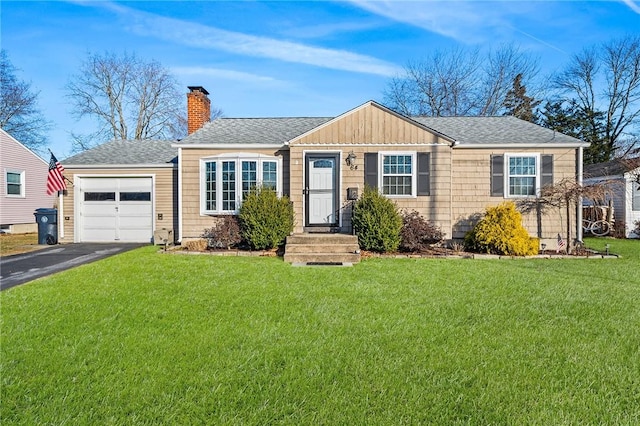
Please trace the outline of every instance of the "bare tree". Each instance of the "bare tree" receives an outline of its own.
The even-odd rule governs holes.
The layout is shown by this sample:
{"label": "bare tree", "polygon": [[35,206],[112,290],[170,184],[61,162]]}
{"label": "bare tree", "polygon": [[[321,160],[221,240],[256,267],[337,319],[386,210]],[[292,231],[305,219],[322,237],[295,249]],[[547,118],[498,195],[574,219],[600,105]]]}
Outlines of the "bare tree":
{"label": "bare tree", "polygon": [[588,185],[584,185],[580,183],[574,178],[566,178],[551,185],[543,186],[538,197],[519,200],[517,203],[518,210],[525,213],[536,212],[538,224],[538,236],[541,237],[542,233],[542,215],[550,209],[557,209],[558,213],[558,220],[564,222],[566,237],[568,242],[566,250],[570,253],[572,249],[571,242],[573,237],[572,230],[571,212],[582,206],[581,205],[582,198],[595,199],[599,199],[604,198],[604,193],[606,189],[605,185],[601,183],[596,183]]}
{"label": "bare tree", "polygon": [[90,54],[77,73],[67,85],[67,93],[73,104],[73,112],[77,118],[90,117],[96,119],[99,127],[95,132],[89,135],[73,135],[76,149],[85,149],[109,139],[136,140],[174,137],[180,130],[181,116],[184,110],[183,97],[179,90],[176,79],[156,61],[145,62],[125,52],[121,57],[109,52],[103,55]]}
{"label": "bare tree", "polygon": [[405,68],[404,74],[391,79],[384,92],[385,103],[394,109],[406,115],[447,116],[464,115],[497,115],[505,110],[503,103],[517,75],[520,74],[523,84],[530,84],[530,76],[536,75],[539,62],[512,45],[505,45],[483,57],[478,49],[467,50],[459,48],[446,51],[437,51],[430,57],[424,60],[409,63]]}
{"label": "bare tree", "polygon": [[533,77],[539,75],[539,62],[537,58],[532,57],[527,53],[523,52],[513,44],[506,44],[494,51],[490,51],[483,64],[483,79],[480,88],[480,98],[483,103],[477,114],[483,116],[495,116],[503,112],[504,102],[516,78],[520,76],[520,82],[523,86],[527,86],[534,95],[542,89],[534,85]]}
{"label": "bare tree", "polygon": [[[575,56],[566,68],[553,78],[554,85],[566,99],[573,100],[583,112],[588,112],[591,117],[591,126],[595,129],[602,128],[597,139],[589,142],[595,144],[602,154],[598,160],[607,161],[614,157],[621,149],[630,151],[637,142],[638,123],[640,125],[640,36],[630,35],[619,39],[616,39],[602,45],[587,48]],[[603,114],[602,122],[598,122],[598,110]]]}
{"label": "bare tree", "polygon": [[52,125],[44,117],[37,106],[38,93],[32,91],[30,84],[17,78],[16,69],[11,63],[4,48],[0,53],[0,127],[26,146],[35,151],[41,153],[47,141],[45,135]]}

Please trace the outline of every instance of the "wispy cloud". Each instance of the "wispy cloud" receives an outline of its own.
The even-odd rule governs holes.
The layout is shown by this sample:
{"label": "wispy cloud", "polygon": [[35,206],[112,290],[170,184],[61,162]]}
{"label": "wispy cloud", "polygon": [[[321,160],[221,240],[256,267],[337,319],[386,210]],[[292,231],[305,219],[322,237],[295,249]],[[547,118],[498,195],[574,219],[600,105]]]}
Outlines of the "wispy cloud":
{"label": "wispy cloud", "polygon": [[358,21],[356,22],[351,21],[347,22],[344,22],[309,25],[283,29],[281,34],[294,36],[298,38],[302,38],[309,39],[314,38],[335,37],[346,33],[366,31],[369,30],[379,28],[380,22],[371,21],[365,22]]}
{"label": "wispy cloud", "polygon": [[[368,11],[392,20],[408,24],[463,42],[478,42],[477,37],[488,28],[501,24],[502,20],[500,13],[492,14],[487,14],[487,3],[483,2],[453,1],[403,2],[384,0],[377,1],[363,0],[350,0],[353,4]],[[483,37],[487,37],[486,33]]]}
{"label": "wispy cloud", "polygon": [[223,79],[243,82],[248,83],[264,83],[283,84],[284,82],[280,80],[267,76],[260,75],[238,71],[217,68],[203,67],[174,67],[171,69],[175,74],[187,77],[192,77],[196,76],[203,77],[213,77],[217,79]]}
{"label": "wispy cloud", "polygon": [[640,14],[640,4],[637,3],[633,0],[622,0],[623,3],[627,5],[630,9],[636,13]]}
{"label": "wispy cloud", "polygon": [[256,57],[260,57],[338,70],[387,76],[395,76],[401,69],[394,64],[369,56],[343,50],[331,49],[235,32],[204,25],[143,12],[113,3],[100,3],[98,7],[105,7],[124,17],[126,29],[138,35],[152,37],[183,45],[205,49],[219,50],[235,54]]}
{"label": "wispy cloud", "polygon": [[532,20],[540,6],[530,2],[513,2],[509,1],[493,2],[461,0],[441,1],[433,1],[351,0],[351,3],[363,9],[391,20],[411,25],[466,44],[479,44],[512,40],[514,31],[555,50],[563,51],[552,44],[519,29],[516,23],[521,19],[527,19]]}

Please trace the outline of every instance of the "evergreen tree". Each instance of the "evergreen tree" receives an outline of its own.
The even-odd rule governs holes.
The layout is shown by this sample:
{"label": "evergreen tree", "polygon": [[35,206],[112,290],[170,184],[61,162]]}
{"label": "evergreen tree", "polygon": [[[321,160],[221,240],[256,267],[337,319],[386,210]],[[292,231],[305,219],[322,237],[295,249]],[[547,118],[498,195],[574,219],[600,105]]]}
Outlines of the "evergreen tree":
{"label": "evergreen tree", "polygon": [[522,73],[518,73],[514,79],[512,87],[507,93],[504,100],[503,105],[506,109],[505,115],[511,115],[526,121],[535,122],[536,118],[535,109],[541,102],[540,100],[536,100],[526,94],[526,88],[522,83]]}
{"label": "evergreen tree", "polygon": [[606,142],[604,131],[605,123],[605,117],[603,112],[583,108],[574,100],[548,102],[545,104],[539,124],[543,126],[590,143],[590,147],[585,150],[584,155],[584,164],[590,164],[604,162],[612,158],[614,154],[612,146]]}

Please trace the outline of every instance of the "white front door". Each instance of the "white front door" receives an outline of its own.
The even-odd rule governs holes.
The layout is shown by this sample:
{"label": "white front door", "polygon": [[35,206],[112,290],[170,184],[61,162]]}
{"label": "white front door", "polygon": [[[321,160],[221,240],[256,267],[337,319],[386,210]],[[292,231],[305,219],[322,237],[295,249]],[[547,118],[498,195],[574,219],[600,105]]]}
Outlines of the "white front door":
{"label": "white front door", "polygon": [[153,234],[152,177],[92,177],[81,179],[79,197],[79,210],[80,214],[79,223],[79,240],[83,242],[150,242]]}
{"label": "white front door", "polygon": [[332,226],[337,224],[336,193],[336,189],[337,155],[319,155],[315,154],[307,156],[306,192],[306,225],[311,226],[317,225]]}

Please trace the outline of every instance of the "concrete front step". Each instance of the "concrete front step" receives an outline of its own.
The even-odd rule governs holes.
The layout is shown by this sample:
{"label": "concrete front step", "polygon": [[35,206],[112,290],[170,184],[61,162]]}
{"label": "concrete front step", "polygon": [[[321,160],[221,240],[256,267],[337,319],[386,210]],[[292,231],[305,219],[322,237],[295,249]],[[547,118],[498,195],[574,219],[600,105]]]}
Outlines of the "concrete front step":
{"label": "concrete front step", "polygon": [[287,245],[292,244],[314,244],[318,245],[323,244],[358,244],[357,236],[344,234],[295,234],[287,237],[286,242]]}
{"label": "concrete front step", "polygon": [[331,253],[335,252],[344,253],[357,253],[359,249],[358,244],[287,244],[285,250],[286,253]]}
{"label": "concrete front step", "polygon": [[293,264],[318,265],[344,265],[346,264],[351,265],[360,262],[360,255],[352,253],[285,253],[284,258],[285,261]]}
{"label": "concrete front step", "polygon": [[356,236],[340,234],[297,234],[287,237],[286,242],[284,260],[293,264],[323,264],[327,265],[336,264],[351,264],[358,263],[360,260],[358,241]]}

